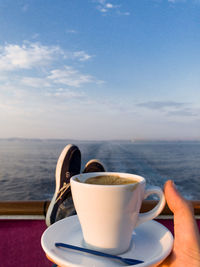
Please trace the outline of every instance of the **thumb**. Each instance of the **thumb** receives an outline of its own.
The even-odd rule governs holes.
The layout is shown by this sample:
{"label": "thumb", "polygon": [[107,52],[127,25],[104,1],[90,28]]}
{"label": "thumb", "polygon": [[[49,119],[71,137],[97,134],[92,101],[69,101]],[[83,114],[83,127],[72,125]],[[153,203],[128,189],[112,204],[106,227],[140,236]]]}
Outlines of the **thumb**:
{"label": "thumb", "polygon": [[183,198],[177,190],[173,182],[173,181],[170,180],[166,182],[164,189],[166,200],[169,207],[174,214],[174,223],[175,243],[176,241],[179,245],[181,244],[185,244],[193,246],[199,249],[200,242],[199,237],[199,233],[198,228],[196,223],[192,206],[190,202]]}
{"label": "thumb", "polygon": [[177,215],[181,213],[182,215],[185,213],[189,213],[187,214],[193,217],[193,209],[191,205],[187,200],[183,198],[177,190],[173,181],[169,180],[168,180],[165,185],[164,187],[164,191],[167,203],[170,209],[174,214],[175,215]]}

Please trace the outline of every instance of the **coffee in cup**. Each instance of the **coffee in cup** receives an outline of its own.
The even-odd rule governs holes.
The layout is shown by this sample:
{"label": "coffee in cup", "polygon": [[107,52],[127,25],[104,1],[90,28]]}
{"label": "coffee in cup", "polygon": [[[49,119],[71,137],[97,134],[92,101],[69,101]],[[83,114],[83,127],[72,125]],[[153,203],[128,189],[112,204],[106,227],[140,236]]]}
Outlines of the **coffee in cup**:
{"label": "coffee in cup", "polygon": [[130,178],[122,178],[118,175],[102,175],[100,176],[91,177],[85,180],[84,183],[89,184],[106,185],[117,185],[130,184],[134,184],[138,181]]}
{"label": "coffee in cup", "polygon": [[[165,206],[165,198],[161,188],[155,186],[151,186],[146,189],[146,183],[145,178],[137,175],[124,173],[104,172],[100,173],[85,173],[73,176],[70,180],[72,195],[74,203],[83,233],[84,244],[86,247],[113,254],[121,254],[128,250],[132,239],[132,235],[134,228],[141,224],[158,216]],[[158,204],[151,210],[145,213],[140,214],[139,212],[141,207],[142,201],[151,194],[156,194],[159,198]]]}

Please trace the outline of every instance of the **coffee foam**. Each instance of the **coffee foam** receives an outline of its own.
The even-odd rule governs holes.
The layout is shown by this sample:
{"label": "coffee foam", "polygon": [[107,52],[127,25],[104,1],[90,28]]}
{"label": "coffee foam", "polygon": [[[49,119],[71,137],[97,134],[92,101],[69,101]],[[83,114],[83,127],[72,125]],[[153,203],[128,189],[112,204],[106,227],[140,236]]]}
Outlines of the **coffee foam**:
{"label": "coffee foam", "polygon": [[99,176],[91,177],[85,180],[84,183],[88,184],[105,185],[119,185],[130,184],[134,184],[138,182],[139,181],[134,180],[130,178],[123,178],[119,176],[111,175],[103,175]]}

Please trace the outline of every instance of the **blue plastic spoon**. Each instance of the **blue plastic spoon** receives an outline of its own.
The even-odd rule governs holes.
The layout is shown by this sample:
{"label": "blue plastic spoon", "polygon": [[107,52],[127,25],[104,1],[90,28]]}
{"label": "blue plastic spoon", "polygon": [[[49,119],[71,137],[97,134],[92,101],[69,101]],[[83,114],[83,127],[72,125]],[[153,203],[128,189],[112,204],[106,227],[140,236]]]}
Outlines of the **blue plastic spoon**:
{"label": "blue plastic spoon", "polygon": [[55,243],[55,246],[58,247],[63,247],[67,248],[84,252],[99,256],[107,257],[112,259],[116,259],[128,265],[134,265],[139,264],[144,262],[144,261],[133,259],[128,258],[124,258],[119,256],[109,254],[98,251],[93,250],[85,248],[75,246],[63,243]]}

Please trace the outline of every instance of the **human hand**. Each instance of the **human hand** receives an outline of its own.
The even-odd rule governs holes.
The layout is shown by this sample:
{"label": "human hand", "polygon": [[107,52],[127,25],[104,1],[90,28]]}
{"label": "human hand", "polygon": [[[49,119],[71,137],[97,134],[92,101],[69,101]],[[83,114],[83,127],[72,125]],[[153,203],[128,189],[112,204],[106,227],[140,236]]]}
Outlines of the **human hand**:
{"label": "human hand", "polygon": [[170,209],[174,215],[174,244],[173,249],[171,253],[158,267],[164,267],[168,266],[175,267],[200,267],[200,236],[198,228],[195,220],[194,215],[193,209],[190,203],[181,196],[176,189],[173,182],[170,180],[165,183],[164,191],[167,203]]}

